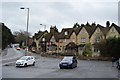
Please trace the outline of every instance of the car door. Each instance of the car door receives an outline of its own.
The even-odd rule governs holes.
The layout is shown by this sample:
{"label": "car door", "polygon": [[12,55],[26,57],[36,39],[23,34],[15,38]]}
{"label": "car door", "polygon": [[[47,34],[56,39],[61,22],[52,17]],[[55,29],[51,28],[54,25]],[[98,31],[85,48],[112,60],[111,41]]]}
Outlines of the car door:
{"label": "car door", "polygon": [[29,56],[26,61],[27,61],[27,65],[30,65],[31,63],[31,58]]}
{"label": "car door", "polygon": [[75,67],[75,61],[74,57],[72,61],[73,63],[73,67]]}
{"label": "car door", "polygon": [[77,60],[75,56],[73,59],[74,68],[77,64]]}
{"label": "car door", "polygon": [[32,58],[31,56],[31,62],[29,63],[33,64],[34,60],[33,56]]}

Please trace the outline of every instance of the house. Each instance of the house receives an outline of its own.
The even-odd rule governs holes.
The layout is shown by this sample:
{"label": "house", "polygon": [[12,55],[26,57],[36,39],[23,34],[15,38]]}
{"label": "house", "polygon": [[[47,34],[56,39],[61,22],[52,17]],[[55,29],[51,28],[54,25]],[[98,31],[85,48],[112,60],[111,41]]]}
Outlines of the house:
{"label": "house", "polygon": [[63,28],[60,33],[55,25],[50,27],[50,32],[44,31],[46,32],[41,32],[41,31],[36,34],[35,33],[34,40],[36,43],[37,50],[43,49],[41,51],[49,53],[60,53],[64,54],[66,52],[76,53],[74,54],[78,53],[79,55],[83,55],[83,50],[84,52],[85,46],[86,44],[90,44],[91,46],[92,54],[93,52],[92,56],[99,56],[100,51],[95,47],[96,43],[100,43],[99,42],[106,39],[110,37],[120,37],[120,27],[113,23],[109,27],[108,25],[105,27],[99,24],[95,24],[95,23],[90,24],[87,22],[88,23],[84,25],[84,24],[79,25],[78,23],[75,23],[73,27],[74,28]]}
{"label": "house", "polygon": [[104,30],[105,27],[102,26],[98,24],[97,26],[94,26],[93,32],[91,34],[89,38],[90,38],[90,42],[93,54],[91,55],[94,56],[99,56],[100,54],[99,55],[100,51],[95,47],[96,43],[98,43],[103,40],[105,39]]}
{"label": "house", "polygon": [[40,43],[41,43],[42,39],[48,32],[49,31],[38,31],[40,32],[36,33],[35,34],[33,37],[33,41],[36,45],[36,51],[38,54],[41,50],[42,51]]}
{"label": "house", "polygon": [[115,37],[120,37],[120,27],[113,23],[112,23],[109,29],[109,30],[106,35],[106,38]]}
{"label": "house", "polygon": [[59,49],[58,45],[60,44],[58,44],[59,40],[59,33],[57,28],[55,27],[57,26],[51,26],[50,29],[50,33],[49,33],[45,36],[46,42],[46,52],[49,53],[54,53],[52,52],[57,53],[58,53]]}
{"label": "house", "polygon": [[76,42],[77,38],[76,33],[75,33],[73,28],[63,28],[59,36],[59,44],[60,52],[65,52],[65,49],[67,45],[71,42],[75,43],[76,45]]}

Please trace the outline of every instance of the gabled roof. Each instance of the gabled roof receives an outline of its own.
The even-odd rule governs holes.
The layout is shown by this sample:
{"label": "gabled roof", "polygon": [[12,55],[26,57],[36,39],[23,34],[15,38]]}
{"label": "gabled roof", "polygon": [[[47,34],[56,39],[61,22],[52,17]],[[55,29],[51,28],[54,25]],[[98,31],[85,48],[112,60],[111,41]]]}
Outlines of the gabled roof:
{"label": "gabled roof", "polygon": [[98,24],[99,25],[97,25],[104,35],[105,37],[110,28],[109,27],[105,27]]}
{"label": "gabled roof", "polygon": [[[74,32],[74,28],[63,28],[59,36],[59,39],[69,39],[72,33]],[[69,34],[65,35],[65,33],[66,32]]]}
{"label": "gabled roof", "polygon": [[118,32],[120,35],[120,27],[113,23],[112,23],[110,27],[114,26],[115,28]]}
{"label": "gabled roof", "polygon": [[87,26],[85,25],[84,27],[88,33],[89,34],[89,38],[92,36],[97,27],[98,26]]}
{"label": "gabled roof", "polygon": [[[120,27],[113,23],[112,24],[110,27],[105,27],[98,24],[97,25],[94,23],[93,22],[91,26],[88,22],[86,25],[82,25],[81,23],[81,27],[77,22],[73,27],[74,28],[63,28],[61,32],[58,32],[57,27],[56,29],[56,25],[55,27],[51,27],[50,33],[49,33],[46,31],[42,32],[42,31],[37,32],[39,33],[35,33],[34,38],[38,39],[44,37],[46,38],[46,41],[50,41],[50,40],[52,37],[53,35],[57,43],[59,40],[60,39],[69,39],[74,31],[77,36],[83,27],[84,27],[88,33],[89,34],[89,38],[91,38],[91,37],[94,33],[97,28],[99,28],[102,32],[104,35],[105,37],[107,33],[108,33],[112,26],[116,27],[115,28],[118,32],[120,35]],[[48,33],[44,36],[41,36],[46,32],[47,32]],[[67,35],[65,35],[65,32],[67,32]]]}
{"label": "gabled roof", "polygon": [[38,33],[34,33],[36,34],[32,37],[35,38],[37,40],[41,37],[43,37],[41,36],[45,33],[48,33],[47,29],[46,31],[39,31]]}
{"label": "gabled roof", "polygon": [[53,32],[55,33],[50,33],[46,34],[45,38],[48,43],[52,37],[53,35],[54,37],[56,42],[60,41],[59,40],[59,37],[60,33],[58,32]]}
{"label": "gabled roof", "polygon": [[77,28],[74,28],[74,31],[76,35],[78,35],[82,28],[81,26]]}

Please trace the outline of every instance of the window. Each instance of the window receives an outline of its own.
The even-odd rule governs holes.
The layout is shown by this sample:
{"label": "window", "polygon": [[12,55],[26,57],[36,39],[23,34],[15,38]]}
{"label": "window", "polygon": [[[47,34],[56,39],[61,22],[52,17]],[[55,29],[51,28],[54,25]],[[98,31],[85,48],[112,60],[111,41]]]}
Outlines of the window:
{"label": "window", "polygon": [[84,43],[86,42],[86,38],[81,38],[81,42]]}
{"label": "window", "polygon": [[30,58],[33,59],[33,57]]}
{"label": "window", "polygon": [[75,42],[75,39],[73,39],[73,42]]}
{"label": "window", "polygon": [[94,52],[99,52],[99,49],[95,48],[94,47]]}
{"label": "window", "polygon": [[45,41],[45,38],[42,38],[42,41]]}
{"label": "window", "polygon": [[96,37],[96,42],[99,43],[100,41],[100,37],[98,37],[97,39]]}
{"label": "window", "polygon": [[68,35],[68,33],[69,32],[65,31],[65,35]]}
{"label": "window", "polygon": [[100,29],[98,27],[98,33],[100,33]]}
{"label": "window", "polygon": [[55,42],[55,39],[53,35],[50,41],[52,42]]}
{"label": "window", "polygon": [[66,38],[65,41],[66,43]]}
{"label": "window", "polygon": [[116,29],[112,28],[112,32],[115,32],[115,30]]}

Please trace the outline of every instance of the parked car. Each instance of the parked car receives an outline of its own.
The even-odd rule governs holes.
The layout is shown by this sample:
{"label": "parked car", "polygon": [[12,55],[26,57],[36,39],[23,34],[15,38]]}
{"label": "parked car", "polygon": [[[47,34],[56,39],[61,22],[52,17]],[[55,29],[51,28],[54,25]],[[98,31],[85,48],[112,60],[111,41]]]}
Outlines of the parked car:
{"label": "parked car", "polygon": [[75,56],[65,56],[61,62],[59,64],[60,69],[67,68],[73,68],[77,67],[77,60]]}
{"label": "parked car", "polygon": [[22,57],[18,60],[16,62],[16,67],[22,66],[26,66],[25,67],[29,65],[33,65],[34,67],[35,63],[35,58],[32,56],[24,56]]}
{"label": "parked car", "polygon": [[17,47],[16,50],[20,50],[20,47]]}
{"label": "parked car", "polygon": [[116,59],[116,64],[118,69],[120,70],[120,57],[117,61]]}

